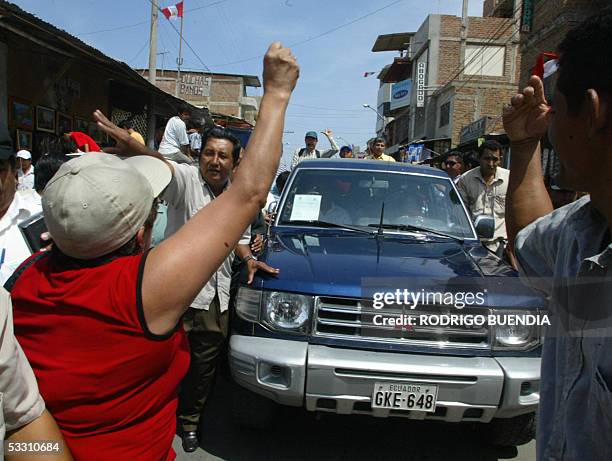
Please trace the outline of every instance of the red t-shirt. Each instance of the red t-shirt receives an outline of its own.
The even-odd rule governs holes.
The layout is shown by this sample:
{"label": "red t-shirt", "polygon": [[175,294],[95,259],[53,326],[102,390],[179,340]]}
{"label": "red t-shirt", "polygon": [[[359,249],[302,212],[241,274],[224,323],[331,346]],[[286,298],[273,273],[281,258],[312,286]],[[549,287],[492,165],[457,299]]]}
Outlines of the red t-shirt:
{"label": "red t-shirt", "polygon": [[55,417],[75,460],[95,461],[122,460],[170,461],[175,459],[172,443],[176,427],[177,389],[189,366],[189,349],[184,330],[180,328],[164,337],[152,335],[147,329],[142,308],[140,288],[145,255],[120,258],[98,267],[63,270],[55,269],[50,257],[44,257],[27,268],[16,282],[11,292],[14,311],[15,333],[35,373],[41,393],[51,414]]}
{"label": "red t-shirt", "polygon": [[84,151],[85,144],[88,144],[89,148],[89,152],[101,152],[102,150],[92,138],[86,134],[81,132],[71,132],[70,135],[77,145],[80,150]]}

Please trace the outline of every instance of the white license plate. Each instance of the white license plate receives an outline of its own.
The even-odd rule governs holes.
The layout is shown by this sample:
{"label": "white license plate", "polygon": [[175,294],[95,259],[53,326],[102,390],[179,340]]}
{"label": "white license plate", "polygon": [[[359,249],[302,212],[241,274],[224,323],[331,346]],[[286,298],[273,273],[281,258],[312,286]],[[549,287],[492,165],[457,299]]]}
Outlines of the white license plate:
{"label": "white license plate", "polygon": [[371,406],[374,408],[420,411],[427,412],[435,412],[438,389],[438,385],[429,385],[414,383],[386,383],[376,382],[373,390]]}

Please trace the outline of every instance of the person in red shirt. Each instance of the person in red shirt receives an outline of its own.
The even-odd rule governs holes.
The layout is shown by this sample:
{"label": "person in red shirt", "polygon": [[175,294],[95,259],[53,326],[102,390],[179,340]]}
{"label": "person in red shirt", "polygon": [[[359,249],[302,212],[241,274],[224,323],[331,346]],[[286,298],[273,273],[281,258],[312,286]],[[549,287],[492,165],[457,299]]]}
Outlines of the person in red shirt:
{"label": "person in red shirt", "polygon": [[[179,321],[198,293],[237,244],[239,238],[265,202],[280,159],[281,151],[270,150],[269,145],[281,145],[286,109],[300,70],[290,51],[276,43],[270,47],[264,60],[264,91],[258,123],[250,139],[241,170],[236,174],[231,188],[195,214],[181,229],[156,247],[147,252],[156,208],[154,199],[169,182],[174,169],[159,153],[151,152],[97,111],[93,114],[99,126],[117,141],[117,148],[124,153],[139,156],[125,160],[106,154],[87,154],[63,164],[46,187],[42,200],[46,224],[55,244],[50,252],[38,253],[23,264],[16,279],[9,280],[14,309],[15,332],[39,382],[40,391],[57,422],[76,461],[136,460],[169,461],[176,458],[171,446],[176,427],[177,387],[188,369],[189,349]],[[186,264],[198,270],[184,271]]]}
{"label": "person in red shirt", "polygon": [[72,132],[67,132],[63,133],[64,137],[70,138],[75,141],[79,150],[83,152],[101,152],[102,150],[98,144],[88,135],[82,132],[74,131]]}

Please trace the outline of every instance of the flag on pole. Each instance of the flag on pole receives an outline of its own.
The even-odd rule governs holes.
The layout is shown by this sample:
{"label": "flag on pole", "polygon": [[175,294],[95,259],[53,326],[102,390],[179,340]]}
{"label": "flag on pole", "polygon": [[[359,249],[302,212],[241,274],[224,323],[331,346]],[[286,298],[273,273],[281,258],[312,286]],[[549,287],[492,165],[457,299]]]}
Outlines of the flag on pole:
{"label": "flag on pole", "polygon": [[162,9],[162,12],[167,19],[169,20],[175,18],[182,18],[183,16],[183,1],[180,2],[176,4],[177,5],[167,7]]}
{"label": "flag on pole", "polygon": [[366,78],[370,76],[375,74],[375,72],[364,72],[364,78]]}

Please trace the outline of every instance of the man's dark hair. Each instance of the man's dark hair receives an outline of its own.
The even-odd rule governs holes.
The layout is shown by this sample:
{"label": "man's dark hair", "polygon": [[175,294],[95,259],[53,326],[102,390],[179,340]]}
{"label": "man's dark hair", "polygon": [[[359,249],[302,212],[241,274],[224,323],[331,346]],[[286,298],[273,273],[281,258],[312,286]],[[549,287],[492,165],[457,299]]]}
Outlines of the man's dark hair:
{"label": "man's dark hair", "polygon": [[478,152],[478,158],[479,158],[483,155],[485,150],[493,151],[494,152],[499,151],[501,155],[502,152],[503,154],[503,148],[501,144],[497,141],[493,140],[487,140],[479,147]]}
{"label": "man's dark hair", "polygon": [[281,193],[282,193],[289,177],[290,173],[289,171],[284,171],[278,175],[275,181],[276,186],[280,194]]}
{"label": "man's dark hair", "polygon": [[48,154],[51,155],[60,156],[78,152],[78,147],[75,141],[70,137],[61,136],[49,144],[49,150]]}
{"label": "man's dark hair", "polygon": [[467,171],[477,167],[480,165],[478,159],[477,153],[474,151],[469,151],[463,155],[463,159],[465,171]]}
{"label": "man's dark hair", "polygon": [[118,124],[119,128],[126,129],[134,129],[134,124],[133,120],[129,119],[125,119]]}
{"label": "man's dark hair", "polygon": [[217,139],[224,139],[230,141],[233,145],[232,156],[234,165],[238,163],[241,149],[241,144],[239,140],[230,132],[226,129],[218,126],[214,126],[206,131],[202,134],[202,153],[207,143],[210,138]]}
{"label": "man's dark hair", "polygon": [[177,113],[180,114],[186,113],[191,114],[191,110],[190,106],[184,103],[182,103],[178,105],[177,109]]}
{"label": "man's dark hair", "polygon": [[36,162],[34,176],[34,188],[39,194],[43,191],[47,184],[59,169],[63,163],[67,162],[70,158],[63,154],[45,154]]}
{"label": "man's dark hair", "polygon": [[560,67],[557,85],[559,90],[567,99],[569,112],[577,116],[588,89],[595,89],[601,97],[608,98],[612,90],[612,61],[605,58],[605,53],[612,48],[612,7],[606,7],[586,20],[569,32],[557,49],[561,56],[559,62]]}
{"label": "man's dark hair", "polygon": [[461,163],[464,163],[463,156],[465,155],[460,151],[456,150],[452,150],[442,155],[441,159],[441,163],[443,163],[447,161],[450,157],[457,157]]}
{"label": "man's dark hair", "polygon": [[372,144],[373,145],[381,142],[385,144],[386,146],[386,142],[385,138],[381,137],[377,137],[373,139]]}

